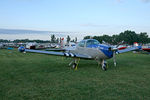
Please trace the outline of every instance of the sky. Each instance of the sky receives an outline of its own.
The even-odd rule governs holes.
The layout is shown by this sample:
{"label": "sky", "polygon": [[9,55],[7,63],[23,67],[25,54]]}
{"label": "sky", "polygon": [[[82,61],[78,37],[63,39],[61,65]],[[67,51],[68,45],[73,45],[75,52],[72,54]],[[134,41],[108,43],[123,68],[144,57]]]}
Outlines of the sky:
{"label": "sky", "polygon": [[109,34],[107,35],[118,34],[126,30],[132,30],[138,33],[139,32],[147,32],[150,36],[150,0],[0,0],[0,28],[9,29],[20,29],[41,30],[47,31],[66,32],[73,32],[72,35],[74,35],[74,32],[80,33],[78,35],[79,37],[82,33],[86,33],[88,35],[96,35]]}

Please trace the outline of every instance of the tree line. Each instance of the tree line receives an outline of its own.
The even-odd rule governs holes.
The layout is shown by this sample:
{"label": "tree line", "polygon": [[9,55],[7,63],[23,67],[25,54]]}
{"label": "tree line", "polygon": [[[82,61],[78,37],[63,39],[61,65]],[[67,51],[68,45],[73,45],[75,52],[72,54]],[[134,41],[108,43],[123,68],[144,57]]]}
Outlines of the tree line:
{"label": "tree line", "polygon": [[49,43],[51,41],[45,40],[35,40],[23,39],[17,39],[12,41],[4,39],[0,39],[0,42],[7,43],[13,43],[11,42],[16,43],[23,43],[30,42],[43,43]]}
{"label": "tree line", "polygon": [[131,45],[135,42],[137,42],[143,44],[150,43],[150,38],[146,32],[142,32],[138,34],[134,31],[129,30],[125,30],[127,31],[121,32],[121,33],[117,35],[118,34],[110,36],[108,35],[96,36],[90,37],[92,36],[85,36],[84,39],[88,39],[92,38],[98,40],[101,44],[104,40],[104,42],[114,45],[118,44],[123,41],[126,45],[127,44]]}
{"label": "tree line", "polygon": [[[61,39],[63,38],[56,38],[54,34],[52,35],[51,36],[50,42],[53,43],[61,43]],[[71,38],[68,34],[66,39],[68,44],[70,42],[75,42],[76,44],[77,40],[77,37],[74,38],[76,39],[71,39]]]}
{"label": "tree line", "polygon": [[[11,42],[16,43],[23,43],[30,42],[43,43],[61,43],[61,39],[63,38],[55,38],[57,37],[53,34],[52,33],[50,40],[37,40],[39,39],[35,40],[23,39],[17,39],[12,41],[4,39],[0,39],[0,42],[7,43],[13,43]],[[72,42],[77,42],[77,37],[74,38],[76,39],[70,39],[72,38],[68,35],[66,39],[67,41],[67,43]]]}
{"label": "tree line", "polygon": [[[136,42],[143,44],[150,43],[150,38],[146,32],[142,32],[138,34],[134,31],[128,30],[125,31],[120,33],[121,34],[116,34],[111,36],[107,35],[97,36],[90,37],[92,36],[85,36],[84,39],[88,39],[92,38],[98,40],[101,44],[104,40],[104,42],[114,45],[118,44],[123,41],[124,41],[125,45],[126,44],[132,45],[135,41]],[[56,37],[53,33],[50,38],[50,40],[37,40],[21,39],[17,39],[12,41],[4,39],[0,39],[0,42],[7,43],[13,42],[14,43],[23,43],[30,42],[45,43],[61,43],[61,38],[56,38]],[[75,39],[70,39],[72,38],[69,35],[66,37],[67,43],[71,42],[75,42],[76,44],[77,40],[77,37],[73,38]]]}

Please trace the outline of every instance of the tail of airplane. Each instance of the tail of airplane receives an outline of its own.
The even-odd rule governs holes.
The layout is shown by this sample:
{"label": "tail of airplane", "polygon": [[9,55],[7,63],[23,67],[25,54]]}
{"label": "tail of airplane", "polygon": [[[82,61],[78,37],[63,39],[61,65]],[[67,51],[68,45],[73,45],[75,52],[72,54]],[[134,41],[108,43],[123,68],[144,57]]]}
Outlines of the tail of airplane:
{"label": "tail of airplane", "polygon": [[61,48],[64,48],[65,44],[64,43],[64,38],[61,38]]}
{"label": "tail of airplane", "polygon": [[139,46],[138,42],[134,42],[134,46]]}

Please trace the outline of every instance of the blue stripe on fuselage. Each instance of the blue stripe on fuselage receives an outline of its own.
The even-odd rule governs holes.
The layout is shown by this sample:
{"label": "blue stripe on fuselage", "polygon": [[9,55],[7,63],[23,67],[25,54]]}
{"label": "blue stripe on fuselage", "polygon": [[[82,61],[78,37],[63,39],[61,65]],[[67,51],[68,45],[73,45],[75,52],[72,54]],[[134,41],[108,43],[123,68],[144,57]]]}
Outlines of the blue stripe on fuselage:
{"label": "blue stripe on fuselage", "polygon": [[103,52],[108,58],[112,58],[113,56],[113,51],[111,51],[109,50],[110,46],[105,45],[101,44],[97,45],[90,45],[86,47],[91,48],[99,48],[99,50]]}

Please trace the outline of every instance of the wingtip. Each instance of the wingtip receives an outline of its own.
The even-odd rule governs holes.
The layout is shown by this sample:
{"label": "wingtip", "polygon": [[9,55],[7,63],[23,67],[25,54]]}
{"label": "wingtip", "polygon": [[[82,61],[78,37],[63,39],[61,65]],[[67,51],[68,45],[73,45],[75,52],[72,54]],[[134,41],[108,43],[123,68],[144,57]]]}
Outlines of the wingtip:
{"label": "wingtip", "polygon": [[18,48],[19,53],[20,52],[24,52],[25,51],[25,47],[22,46]]}

